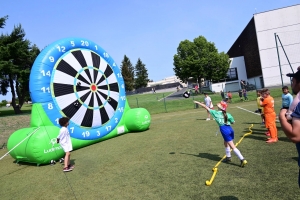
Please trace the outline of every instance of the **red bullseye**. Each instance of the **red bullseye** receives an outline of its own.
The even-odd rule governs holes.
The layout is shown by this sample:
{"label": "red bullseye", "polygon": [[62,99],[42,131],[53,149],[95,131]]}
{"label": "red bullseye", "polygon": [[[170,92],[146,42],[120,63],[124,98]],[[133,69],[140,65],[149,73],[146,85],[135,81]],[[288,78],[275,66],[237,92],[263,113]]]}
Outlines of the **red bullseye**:
{"label": "red bullseye", "polygon": [[96,85],[92,84],[91,87],[91,89],[94,93],[97,89]]}

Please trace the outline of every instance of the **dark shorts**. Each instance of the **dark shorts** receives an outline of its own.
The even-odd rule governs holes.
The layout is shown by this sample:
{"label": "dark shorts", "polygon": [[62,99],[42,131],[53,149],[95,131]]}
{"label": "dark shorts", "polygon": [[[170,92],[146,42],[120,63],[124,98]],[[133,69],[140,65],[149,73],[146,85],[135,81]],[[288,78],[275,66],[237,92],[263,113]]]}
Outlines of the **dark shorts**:
{"label": "dark shorts", "polygon": [[260,113],[262,113],[262,109],[258,109],[258,113],[262,114]]}

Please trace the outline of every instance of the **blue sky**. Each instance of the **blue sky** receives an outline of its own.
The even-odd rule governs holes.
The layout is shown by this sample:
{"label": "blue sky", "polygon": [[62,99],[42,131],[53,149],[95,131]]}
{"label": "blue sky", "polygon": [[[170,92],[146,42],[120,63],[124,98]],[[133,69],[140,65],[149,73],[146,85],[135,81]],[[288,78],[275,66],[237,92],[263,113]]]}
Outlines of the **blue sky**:
{"label": "blue sky", "polygon": [[[67,37],[83,37],[95,42],[108,52],[119,66],[125,55],[130,59],[132,64],[135,65],[139,57],[148,69],[149,79],[157,81],[174,75],[173,67],[173,57],[180,42],[186,39],[191,40],[201,35],[205,37],[208,41],[213,42],[219,51],[227,52],[254,14],[279,8],[299,4],[299,0],[278,0],[274,1],[268,0],[233,0],[229,1],[217,0],[212,1],[196,0],[118,0],[111,1],[95,0],[74,0],[70,1],[56,0],[49,1],[39,0],[11,0],[0,2],[0,16],[10,15],[4,29],[0,29],[0,33],[10,34],[15,25],[21,24],[26,33],[26,38],[36,45],[41,49],[55,41]],[[0,100],[10,100],[12,95],[0,96]]]}

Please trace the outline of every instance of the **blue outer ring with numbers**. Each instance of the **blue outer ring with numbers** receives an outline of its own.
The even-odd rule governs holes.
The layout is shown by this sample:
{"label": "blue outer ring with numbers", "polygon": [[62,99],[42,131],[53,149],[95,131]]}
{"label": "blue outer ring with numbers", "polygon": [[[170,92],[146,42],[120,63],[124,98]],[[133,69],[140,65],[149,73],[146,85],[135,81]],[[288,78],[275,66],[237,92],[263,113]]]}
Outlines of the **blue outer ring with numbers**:
{"label": "blue outer ring with numbers", "polygon": [[[81,38],[65,38],[52,43],[43,50],[36,59],[31,70],[29,84],[31,99],[33,103],[40,103],[53,124],[59,127],[58,119],[64,116],[70,117],[70,123],[68,127],[71,137],[84,140],[92,140],[102,138],[116,128],[122,117],[125,106],[125,90],[124,81],[121,75],[120,69],[107,52],[103,50],[100,46],[87,39]],[[78,63],[74,61],[69,61],[69,68],[76,73],[77,73],[73,80],[70,74],[61,77],[62,72],[58,70],[62,62],[74,59],[72,55],[78,52],[82,57],[88,55],[93,54],[93,59],[87,63],[93,63],[95,57],[103,63],[97,68],[88,64],[79,69],[79,64],[82,59],[78,59]],[[89,87],[92,89],[85,89],[90,93],[86,93],[86,102],[80,98],[80,92],[75,88],[82,87],[75,84],[79,82],[79,76],[83,75],[84,70],[89,74],[89,72],[94,73],[94,77],[89,75],[89,78],[95,82],[97,76],[103,78]],[[98,113],[103,123],[99,123],[95,117],[90,119],[89,113]],[[77,102],[83,113],[75,113],[73,106]],[[61,94],[68,90],[66,88],[74,88],[74,96],[70,90],[67,95]],[[102,119],[102,114],[107,112],[106,120]],[[57,85],[64,86],[55,91]],[[68,116],[67,113],[72,113],[73,118]],[[76,63],[76,67],[72,66],[71,62]],[[88,82],[85,83],[81,81],[88,88]],[[97,106],[90,105],[96,102]],[[110,73],[106,73],[103,71],[110,71]],[[111,85],[109,81],[115,82]],[[58,98],[56,94],[62,95]],[[102,108],[101,115],[100,112],[100,108]],[[90,124],[86,127],[84,124]]]}

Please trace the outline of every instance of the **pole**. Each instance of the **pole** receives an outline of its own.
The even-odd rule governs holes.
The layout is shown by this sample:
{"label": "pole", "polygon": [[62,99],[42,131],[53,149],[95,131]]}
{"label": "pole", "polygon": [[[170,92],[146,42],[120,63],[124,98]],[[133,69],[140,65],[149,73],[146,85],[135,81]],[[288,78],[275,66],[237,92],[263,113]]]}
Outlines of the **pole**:
{"label": "pole", "polygon": [[280,74],[282,85],[283,88],[283,81],[281,67],[280,59],[278,47],[276,36],[277,36],[276,33],[274,33],[276,45],[277,52],[279,65],[280,73]]}
{"label": "pole", "polygon": [[138,99],[137,97],[136,100],[138,109],[139,108]]}
{"label": "pole", "polygon": [[286,57],[290,67],[293,73],[294,73],[293,69],[287,55],[284,48],[278,35],[277,36],[277,37],[280,43],[284,53]]}
{"label": "pole", "polygon": [[166,104],[164,94],[163,92],[164,105],[166,113],[167,111]]}

